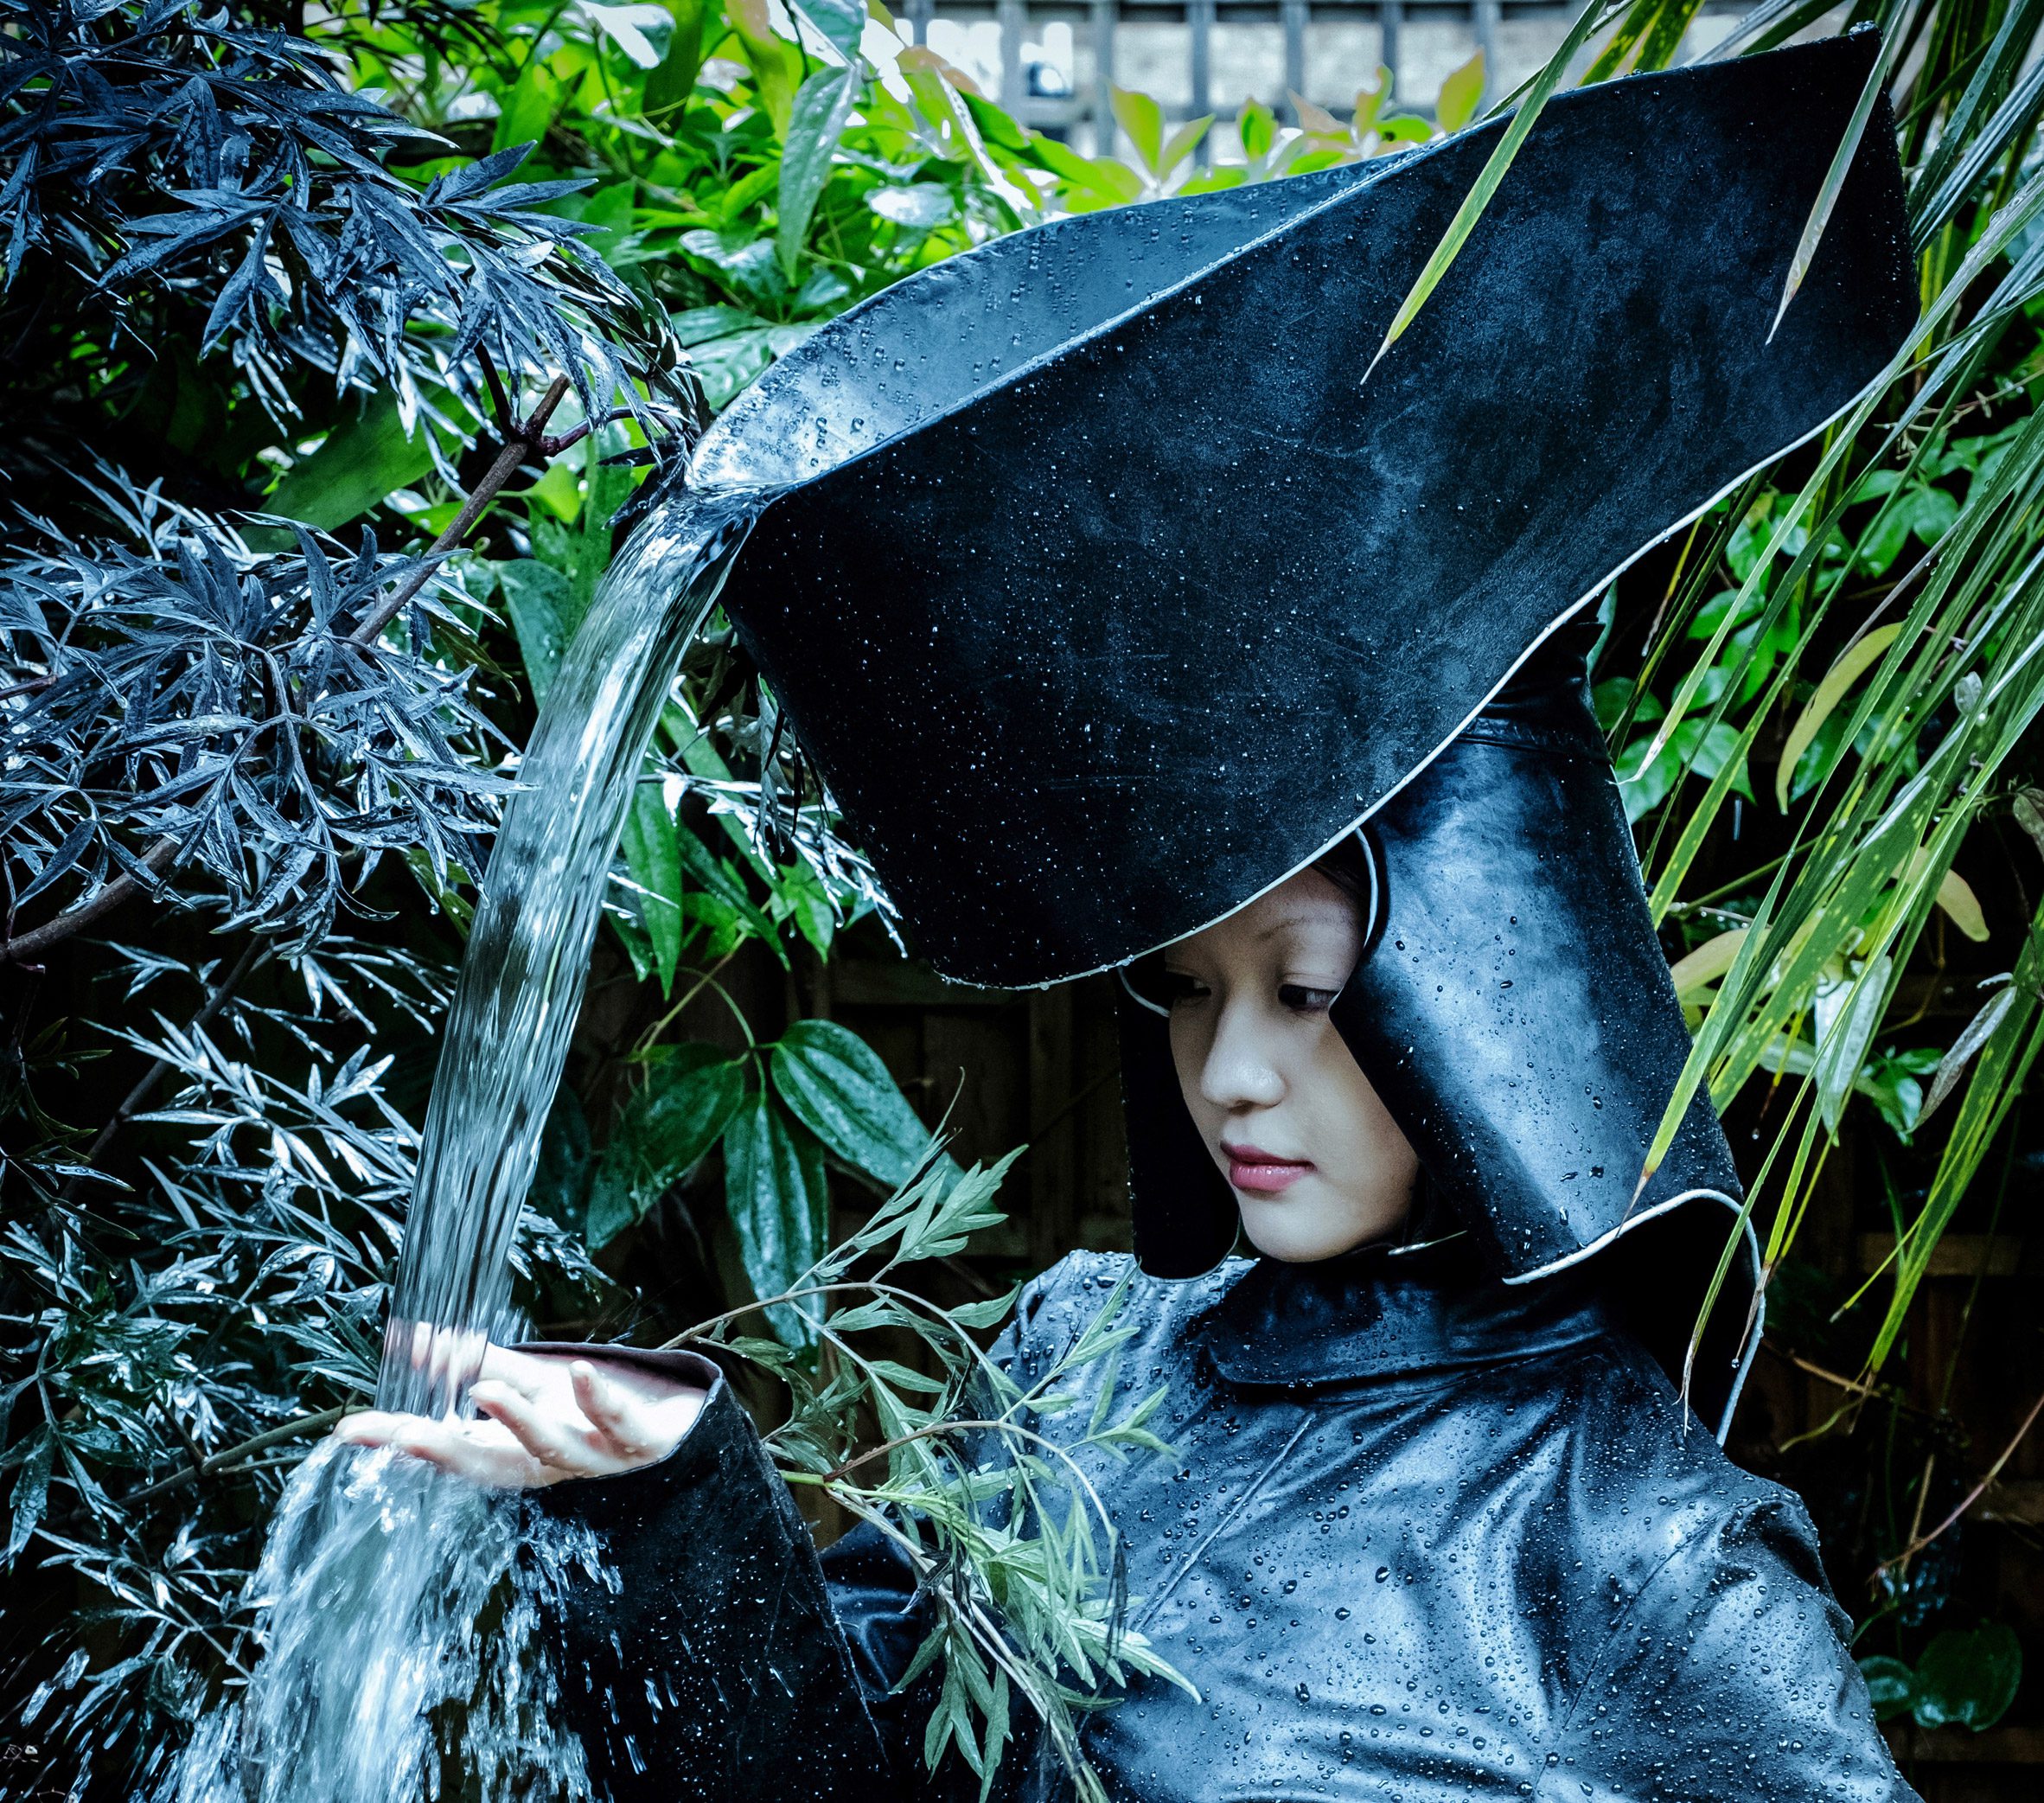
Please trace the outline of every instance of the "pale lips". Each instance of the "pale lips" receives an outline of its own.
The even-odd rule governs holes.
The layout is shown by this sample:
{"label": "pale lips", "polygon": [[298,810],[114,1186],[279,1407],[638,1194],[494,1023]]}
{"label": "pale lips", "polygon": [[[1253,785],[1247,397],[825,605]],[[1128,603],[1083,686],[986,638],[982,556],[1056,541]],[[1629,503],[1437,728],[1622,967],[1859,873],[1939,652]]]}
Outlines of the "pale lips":
{"label": "pale lips", "polygon": [[1312,1160],[1283,1158],[1252,1145],[1240,1145],[1222,1141],[1222,1149],[1229,1160],[1229,1180],[1233,1188],[1259,1195],[1276,1195],[1316,1168]]}

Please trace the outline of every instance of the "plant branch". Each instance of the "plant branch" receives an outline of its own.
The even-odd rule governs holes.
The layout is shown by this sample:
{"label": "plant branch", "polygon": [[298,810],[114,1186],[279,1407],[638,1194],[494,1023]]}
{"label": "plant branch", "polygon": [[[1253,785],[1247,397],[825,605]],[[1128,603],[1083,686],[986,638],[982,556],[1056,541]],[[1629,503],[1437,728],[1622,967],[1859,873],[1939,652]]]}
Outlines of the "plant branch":
{"label": "plant branch", "polygon": [[1877,1570],[1880,1574],[1908,1563],[1951,1528],[1974,1506],[1994,1484],[2044,1410],[2044,1394],[2041,1394],[2028,1412],[2017,1431],[1986,1473],[1955,1508],[1935,1528],[1912,1541],[1902,1551],[1883,1562]]}
{"label": "plant branch", "polygon": [[1012,1435],[1038,1445],[1060,1456],[1070,1458],[1066,1449],[1047,1437],[1004,1419],[949,1419],[891,1439],[866,1451],[823,1474],[782,1473],[789,1480],[825,1485],[838,1481],[857,1467],[915,1442],[950,1434],[978,1430]]}
{"label": "plant branch", "polygon": [[161,1481],[133,1493],[123,1500],[131,1507],[156,1499],[199,1478],[222,1474],[253,1455],[285,1442],[323,1431],[346,1416],[367,1405],[361,1400],[354,1400],[259,1433],[236,1446],[211,1455]]}
{"label": "plant branch", "polygon": [[620,407],[610,410],[600,421],[584,421],[562,434],[545,437],[539,441],[539,447],[542,454],[550,457],[558,455],[585,437],[595,428],[636,418],[633,409]]}
{"label": "plant branch", "polygon": [[[101,886],[95,893],[38,927],[0,943],[0,963],[25,962],[49,947],[66,939],[122,904],[144,886],[131,873],[123,873]],[[142,857],[139,864],[153,876],[160,875],[177,849],[177,841],[165,836],[156,841]]]}
{"label": "plant branch", "polygon": [[568,378],[558,376],[523,425],[510,432],[489,469],[468,496],[456,518],[429,548],[414,573],[360,623],[349,636],[351,643],[373,644],[391,621],[418,594],[437,568],[460,543],[521,466],[535,456],[553,455],[543,428],[569,389]]}

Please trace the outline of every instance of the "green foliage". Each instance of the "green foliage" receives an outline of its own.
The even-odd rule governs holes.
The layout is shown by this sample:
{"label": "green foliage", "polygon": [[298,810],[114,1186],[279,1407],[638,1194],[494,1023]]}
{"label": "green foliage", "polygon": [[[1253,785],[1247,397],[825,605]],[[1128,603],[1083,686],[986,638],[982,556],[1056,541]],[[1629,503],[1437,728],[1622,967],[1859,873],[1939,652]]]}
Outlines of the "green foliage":
{"label": "green foliage", "polygon": [[[2031,931],[2015,920],[1990,922],[1954,864],[1975,824],[2008,805],[1995,779],[2025,744],[2044,692],[2035,658],[2044,628],[2025,575],[2037,547],[2032,496],[2044,457],[2034,409],[2040,297],[2022,243],[2044,196],[2026,156],[2034,123],[1998,115],[1974,175],[2002,158],[2008,179],[1953,213],[1929,165],[1955,166],[1943,140],[1912,192],[1921,232],[1936,211],[1943,234],[1927,265],[1924,336],[1826,438],[1798,485],[1758,479],[1691,528],[1636,678],[1600,672],[1600,705],[1613,736],[1629,814],[1644,828],[1655,911],[1684,935],[1745,929],[1719,982],[1693,992],[1697,1047],[1661,1131],[1665,1142],[1696,1083],[1726,1108],[1755,1077],[1800,1080],[1767,1166],[1785,1186],[1768,1201],[1770,1258],[1785,1254],[1821,1160],[1812,1148],[1841,1132],[1849,1096],[1865,1096],[1899,1135],[1910,1140],[1974,1072],[1949,1132],[1929,1201],[1908,1231],[1874,1360],[1889,1352],[1932,1248],[2028,1070],[2037,997],[2023,980],[1993,990],[1950,1049],[1875,1052],[1933,918],[1967,939],[2002,943],[1999,961],[2028,969]],[[1772,804],[1785,848],[1724,906],[1681,899],[1728,802],[1757,809],[1749,768],[1757,751],[1773,754]],[[1989,294],[1984,311],[1959,311],[1958,297],[1977,280]],[[1610,42],[1646,28],[1636,6]]]}
{"label": "green foliage", "polygon": [[[412,987],[458,956],[469,885],[508,767],[632,513],[644,463],[837,313],[920,268],[1045,217],[1324,169],[1434,137],[1377,75],[1345,121],[1293,96],[1294,127],[1254,103],[1237,119],[1242,161],[1197,162],[1212,124],[1115,97],[1131,156],[1088,156],[1018,121],[851,0],[804,4],[799,41],[754,0],[566,9],[500,0],[323,15],[309,48],[240,16],[153,9],[145,68],[108,54],[135,8],[54,10],[8,4],[16,64],[83,33],[57,104],[6,125],[10,490],[49,517],[1,591],[8,746],[46,791],[9,817],[10,932],[48,926],[48,988],[8,995],[9,1232],[0,1246],[9,1558],[75,1571],[106,1609],[98,1667],[60,1639],[36,1672],[51,1744],[89,1739],[102,1772],[145,1760],[242,1652],[233,1598],[294,1437],[367,1386],[412,1142],[392,1082],[422,1091],[436,1004]],[[1921,342],[1827,440],[1697,521],[1662,593],[1626,572],[1597,693],[1698,1041],[1688,1078],[1728,1106],[1751,1086],[1780,1096],[1753,1205],[1773,1264],[1789,1256],[1825,1150],[1860,1108],[1932,1165],[1920,1199],[1896,1199],[1901,1244],[1870,1361],[1878,1365],[2044,1043],[2044,919],[1978,898],[1953,869],[2004,818],[2044,848],[2044,807],[2015,768],[2044,692],[2044,608],[2032,579],[2044,481],[2034,11],[1930,10],[1899,105],[1926,307]],[[585,1252],[613,1253],[683,1192],[725,1210],[751,1295],[705,1329],[783,1378],[794,1410],[770,1440],[783,1467],[901,1538],[943,1609],[923,1660],[943,1662],[929,1741],[990,1781],[1018,1698],[1041,1716],[1084,1787],[1072,1721],[1154,1656],[1120,1627],[1110,1531],[1069,1461],[1076,1448],[1153,1450],[1142,1404],[1054,1442],[1057,1387],[1005,1391],[972,1339],[1006,1304],[937,1314],[895,1278],[991,1225],[998,1174],[951,1167],[868,1047],[825,1020],[756,1031],[725,985],[733,959],[795,973],[880,901],[725,621],[712,621],[661,717],[605,903],[616,947],[643,999],[623,1049],[554,1106],[520,1248],[521,1292],[579,1320],[620,1300]],[[1869,1671],[1920,1723],[1995,1720],[2008,1646],[1988,1628]],[[1575,48],[1604,37],[1590,79],[1664,66],[1696,10],[1693,0],[1592,7],[1561,56],[1525,89],[1506,158]],[[412,604],[349,647],[464,509],[503,435],[565,374],[560,416]],[[177,898],[227,905],[233,943],[109,951],[77,933],[110,888],[138,911],[167,872],[151,925],[178,937]],[[1907,1017],[1906,985],[1986,935],[1977,1013],[1942,1047]],[[846,1246],[826,1255],[833,1177],[896,1192]],[[1727,812],[1773,834],[1757,870],[1718,869]],[[1762,7],[1712,54],[1766,48],[1811,15]],[[1443,84],[1439,130],[1475,118],[1486,75],[1477,61]],[[701,1002],[729,1007],[743,1050],[683,1039]],[[103,104],[139,134],[126,162],[96,163]],[[309,530],[228,533],[219,515],[254,505]],[[210,757],[222,801],[201,818],[178,784]],[[227,125],[216,141],[183,129],[192,81]],[[1061,1369],[1114,1357],[1111,1307]],[[142,670],[172,675],[156,714],[134,706]],[[165,1088],[118,1109],[138,1055]],[[874,1349],[910,1333],[938,1377]],[[221,1461],[208,1486],[173,1482],[195,1455]],[[338,910],[365,918],[367,943],[328,931]],[[356,203],[384,233],[341,240]],[[78,487],[96,458],[135,472]],[[1893,0],[1861,11],[1904,36]],[[111,1095],[93,1069],[126,1053]]]}
{"label": "green foliage", "polygon": [[[811,1267],[827,1240],[827,1198],[821,1144],[763,1087],[747,1097],[739,1105],[725,1142],[726,1199],[747,1272],[757,1291],[770,1297]],[[808,1315],[789,1304],[770,1303],[767,1319],[782,1338],[799,1346],[811,1339]]]}
{"label": "green foliage", "polygon": [[1997,1723],[2012,1706],[2021,1684],[2023,1655],[2015,1634],[2003,1624],[1989,1624],[1971,1631],[1946,1630],[1932,1638],[1913,1669],[1903,1660],[1884,1654],[1860,1660],[1880,1719],[1891,1720],[1907,1714],[1922,1728],[1962,1726],[1980,1733]]}
{"label": "green foliage", "polygon": [[731,1124],[745,1099],[743,1061],[724,1058],[706,1045],[685,1045],[662,1049],[665,1054],[620,1115],[601,1160],[594,1162],[584,1229],[591,1247],[601,1247],[636,1221],[708,1153]]}
{"label": "green foliage", "polygon": [[[903,1285],[904,1267],[957,1254],[971,1237],[1002,1219],[992,1201],[1015,1156],[961,1172],[930,1151],[859,1231],[755,1307],[799,1314],[825,1355],[813,1365],[792,1349],[785,1331],[769,1340],[737,1331],[754,1308],[742,1308],[690,1329],[675,1341],[728,1349],[776,1374],[790,1390],[791,1415],[766,1443],[790,1483],[817,1486],[899,1547],[920,1576],[938,1618],[900,1682],[904,1690],[941,1662],[942,1681],[923,1744],[931,1769],[953,1748],[989,1795],[1018,1699],[1040,1723],[1081,1799],[1104,1803],[1104,1791],[1085,1760],[1077,1729],[1083,1713],[1108,1705],[1134,1673],[1185,1683],[1125,1621],[1135,1600],[1120,1593],[1115,1529],[1082,1466],[1082,1456],[1169,1454],[1148,1424],[1163,1399],[1161,1390],[1124,1407],[1115,1383],[1119,1350],[1134,1331],[1115,1325],[1134,1272],[1126,1272],[1086,1328],[1026,1390],[972,1335],[1008,1314],[1012,1298],[940,1311]],[[1076,1379],[1097,1369],[1095,1404],[1083,1429],[1048,1431],[1074,1402]],[[940,1376],[909,1368],[885,1350],[905,1336],[923,1348]],[[879,1423],[883,1442],[862,1448],[854,1425],[866,1416]]]}
{"label": "green foliage", "polygon": [[848,1030],[826,1020],[804,1020],[792,1026],[772,1051],[770,1064],[774,1088],[791,1112],[828,1149],[850,1165],[888,1184],[903,1184],[926,1160],[930,1136],[904,1100],[876,1054]]}
{"label": "green foliage", "polygon": [[[642,1054],[648,1075],[622,1109],[600,1156],[592,1148],[578,1109],[557,1114],[546,1141],[546,1185],[564,1222],[579,1226],[591,1249],[601,1248],[637,1223],[714,1149],[722,1148],[726,1205],[747,1277],[761,1298],[784,1292],[819,1260],[829,1236],[827,1164],[888,1187],[905,1182],[933,1157],[933,1141],[872,1051],[847,1029],[827,1020],[795,1021],[777,1041],[732,1058],[703,1044],[657,1045]],[[767,1320],[791,1347],[813,1349],[816,1343],[809,1318],[790,1306],[774,1304]],[[955,1167],[940,1158],[937,1168],[955,1174]]]}

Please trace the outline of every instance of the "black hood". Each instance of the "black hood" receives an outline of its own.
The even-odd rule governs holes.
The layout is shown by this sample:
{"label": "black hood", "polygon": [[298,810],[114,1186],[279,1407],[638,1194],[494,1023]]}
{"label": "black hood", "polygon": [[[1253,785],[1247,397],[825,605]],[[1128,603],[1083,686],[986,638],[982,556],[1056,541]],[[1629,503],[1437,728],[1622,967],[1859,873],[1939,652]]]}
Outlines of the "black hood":
{"label": "black hood", "polygon": [[[1363,956],[1331,1010],[1337,1028],[1421,1159],[1424,1184],[1405,1252],[1455,1236],[1471,1242],[1489,1270],[1520,1285],[1582,1266],[1593,1255],[1632,1329],[1680,1381],[1700,1304],[1728,1247],[1732,1266],[1695,1359],[1689,1394],[1700,1416],[1722,1434],[1758,1336],[1756,1236],[1737,1218],[1741,1188],[1724,1135],[1706,1097],[1695,1097],[1665,1157],[1643,1180],[1643,1163],[1689,1050],[1689,1039],[1641,885],[1632,837],[1587,692],[1584,635],[1572,627],[1543,645],[1476,720],[1342,847],[1367,925]],[[1151,1275],[1185,1279],[1210,1271],[1236,1244],[1239,1212],[1183,1102],[1162,1013],[1139,971],[1123,982],[1121,1043],[1137,1258]]]}
{"label": "black hood", "polygon": [[[725,412],[692,461],[695,487],[753,486],[768,496],[724,604],[923,955],[954,980],[1026,987],[1121,965],[1236,911],[1364,828],[1354,859],[1377,893],[1369,949],[1336,1007],[1337,1024],[1423,1160],[1426,1232],[1465,1231],[1502,1278],[1524,1282],[1600,1254],[1651,1278],[1656,1349],[1679,1372],[1694,1303],[1728,1246],[1734,1266],[1696,1368],[1696,1405],[1721,1428],[1735,1392],[1757,1260],[1731,1233],[1738,1180],[1709,1103],[1699,1098],[1656,1173],[1643,1165],[1689,1045],[1567,623],[1644,551],[1846,410],[1902,344],[1919,312],[1891,112],[1880,99],[1797,297],[1773,326],[1799,239],[1880,49],[1865,30],[1757,56],[1628,78],[1555,95],[1447,275],[1398,342],[1371,367],[1389,322],[1504,130],[1502,119],[1352,169],[1056,221],[938,265],[825,326]],[[1128,1005],[1125,1068],[1138,1258],[1160,1276],[1210,1269],[1234,1238],[1236,1212],[1179,1100],[1159,1020]]]}

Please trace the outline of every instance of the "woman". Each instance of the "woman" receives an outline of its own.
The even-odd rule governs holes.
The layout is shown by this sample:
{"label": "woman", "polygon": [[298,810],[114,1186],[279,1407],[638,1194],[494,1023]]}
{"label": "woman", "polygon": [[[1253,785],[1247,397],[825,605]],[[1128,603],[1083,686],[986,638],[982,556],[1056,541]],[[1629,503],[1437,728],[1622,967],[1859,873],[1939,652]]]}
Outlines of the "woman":
{"label": "woman", "polygon": [[[1089,1465],[1127,1549],[1134,1622],[1199,1692],[1149,1680],[1088,1724],[1086,1752],[1115,1796],[1154,1802],[1318,1796],[1428,1800],[1496,1793],[1553,1799],[1907,1799],[1878,1732],[1801,1504],[1730,1465],[1709,1434],[1689,1430],[1676,1381],[1626,1323],[1625,1292],[1644,1282],[1679,1355],[1697,1290],[1664,1270],[1619,1281],[1597,1261],[1521,1286],[1503,1282],[1428,1192],[1418,1153],[1351,1051],[1340,1020],[1376,958],[1367,916],[1385,853],[1353,840],[1229,917],[1171,946],[1133,984],[1167,996],[1168,1063],[1181,1105],[1164,1120],[1217,1180],[1254,1252],[1190,1283],[1140,1281],[1118,1320],[1137,1330],[1122,1365],[1169,1391],[1156,1420],[1172,1458]],[[932,1781],[920,1755],[929,1694],[891,1694],[929,1625],[911,1572],[875,1532],[859,1529],[818,1557],[727,1386],[693,1354],[492,1346],[474,1392],[482,1422],[355,1415],[335,1431],[363,1443],[393,1443],[482,1482],[534,1487],[543,1506],[604,1531],[622,1583],[589,1590],[570,1627],[568,1683],[594,1771],[618,1799],[917,1797],[974,1785],[950,1764]],[[1443,790],[1518,802],[1552,794],[1554,750],[1526,748],[1528,718],[1586,719],[1575,642],[1534,664],[1420,782],[1408,815],[1443,815]],[[1076,1253],[1027,1288],[994,1355],[1027,1387],[1091,1320],[1126,1260]],[[1617,800],[1590,723],[1573,777]],[[1664,971],[1639,1010],[1679,1018]],[[1030,1424],[1055,1437],[1090,1412],[1083,1406]],[[1012,1756],[1010,1786],[1045,1775]],[[1650,1266],[1683,1250],[1664,1235]]]}
{"label": "woman", "polygon": [[[1799,1505],[1717,1450],[1760,1327],[1758,1257],[1722,1131],[1700,1094],[1654,1157],[1689,1047],[1585,685],[1583,613],[1624,565],[1847,407],[1906,339],[1916,310],[1889,113],[1878,105],[1792,305],[1776,317],[1799,238],[1879,50],[1865,34],[1556,95],[1428,305],[1381,355],[1391,319],[1498,137],[1500,121],[1361,169],[1057,222],[945,263],[822,329],[725,412],[692,460],[693,486],[744,482],[772,494],[724,604],[926,956],[961,981],[1021,985],[1119,969],[1136,1280],[1122,1364],[1167,1392],[1155,1425],[1173,1456],[1090,1468],[1126,1550],[1134,1623],[1199,1694],[1145,1680],[1087,1726],[1087,1755],[1120,1799],[1300,1799],[1902,1800]],[[923,1774],[924,1691],[894,1691],[928,1625],[911,1572],[870,1529],[817,1555],[729,1389],[701,1358],[538,1345],[489,1350],[473,1395],[487,1422],[355,1416],[338,1432],[399,1445],[599,1528],[623,1582],[589,1587],[568,1621],[567,1685],[600,1787],[622,1800],[907,1797],[949,1792],[961,1773]],[[997,1351],[1025,1379],[1090,1320],[1126,1262],[1075,1254],[1026,1288]],[[1004,1784],[1054,1789],[1057,1774],[1011,1757]],[[1722,1292],[1699,1344],[1690,1330],[1721,1268]],[[1033,1424],[1068,1436],[1084,1407]]]}

